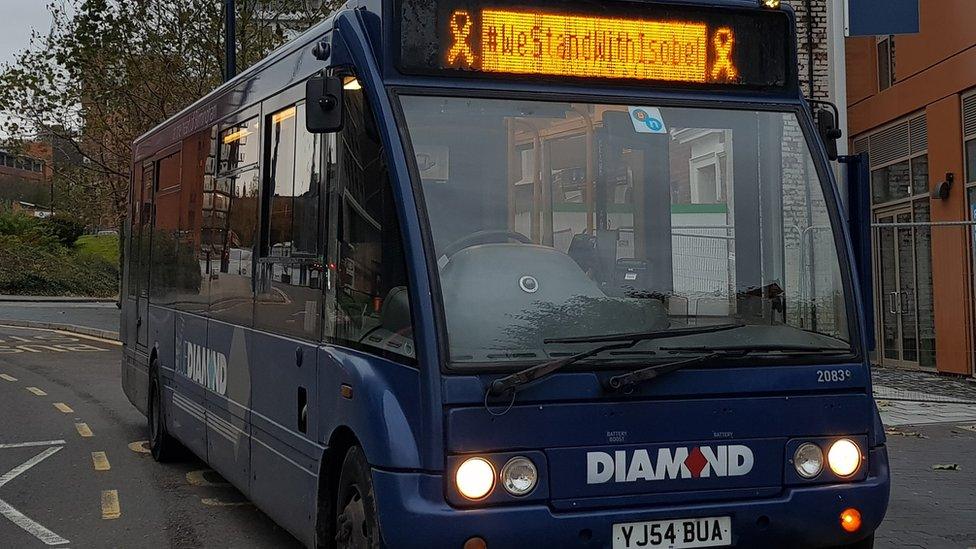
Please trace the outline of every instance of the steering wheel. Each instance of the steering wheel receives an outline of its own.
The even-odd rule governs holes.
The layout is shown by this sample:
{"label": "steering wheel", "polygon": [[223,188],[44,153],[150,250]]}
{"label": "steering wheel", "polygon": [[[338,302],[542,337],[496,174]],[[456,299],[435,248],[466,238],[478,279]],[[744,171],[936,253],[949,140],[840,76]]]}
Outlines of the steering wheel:
{"label": "steering wheel", "polygon": [[516,241],[522,244],[533,244],[532,240],[526,236],[518,232],[503,230],[484,230],[466,236],[454,242],[443,250],[441,256],[449,259],[459,252],[470,247],[481,244],[506,242],[510,240]]}

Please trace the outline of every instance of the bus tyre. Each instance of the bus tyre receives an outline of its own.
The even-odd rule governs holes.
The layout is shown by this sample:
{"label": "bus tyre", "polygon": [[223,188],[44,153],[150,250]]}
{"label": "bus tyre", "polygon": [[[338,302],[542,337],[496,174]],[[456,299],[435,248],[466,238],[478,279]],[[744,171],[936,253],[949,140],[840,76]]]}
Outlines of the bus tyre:
{"label": "bus tyre", "polygon": [[167,431],[163,414],[161,391],[158,376],[154,370],[150,377],[149,406],[148,420],[149,430],[149,443],[151,454],[156,462],[167,462],[172,461],[178,457],[179,444]]}
{"label": "bus tyre", "polygon": [[336,549],[378,549],[382,546],[378,518],[376,510],[370,471],[370,467],[360,447],[354,445],[347,453],[342,466],[338,487],[336,513]]}

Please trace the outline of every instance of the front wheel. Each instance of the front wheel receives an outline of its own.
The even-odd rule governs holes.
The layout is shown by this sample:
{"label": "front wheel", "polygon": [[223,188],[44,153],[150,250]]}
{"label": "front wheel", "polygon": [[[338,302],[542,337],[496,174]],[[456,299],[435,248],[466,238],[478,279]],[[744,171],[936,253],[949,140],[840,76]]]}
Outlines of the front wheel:
{"label": "front wheel", "polygon": [[175,460],[179,454],[179,442],[172,437],[167,431],[163,414],[161,392],[157,374],[154,370],[150,377],[149,404],[148,408],[149,444],[152,456],[158,462],[166,462]]}
{"label": "front wheel", "polygon": [[336,510],[336,549],[378,549],[382,546],[378,516],[376,509],[369,465],[361,449],[354,445],[347,453],[343,463],[339,481]]}

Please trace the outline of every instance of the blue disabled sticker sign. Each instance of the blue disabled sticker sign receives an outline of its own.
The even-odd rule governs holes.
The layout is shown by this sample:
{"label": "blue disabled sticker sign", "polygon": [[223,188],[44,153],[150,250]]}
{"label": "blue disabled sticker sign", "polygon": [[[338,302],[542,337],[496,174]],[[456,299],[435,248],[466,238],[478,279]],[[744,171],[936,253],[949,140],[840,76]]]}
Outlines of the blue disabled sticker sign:
{"label": "blue disabled sticker sign", "polygon": [[636,133],[666,134],[668,132],[659,108],[654,107],[628,107]]}

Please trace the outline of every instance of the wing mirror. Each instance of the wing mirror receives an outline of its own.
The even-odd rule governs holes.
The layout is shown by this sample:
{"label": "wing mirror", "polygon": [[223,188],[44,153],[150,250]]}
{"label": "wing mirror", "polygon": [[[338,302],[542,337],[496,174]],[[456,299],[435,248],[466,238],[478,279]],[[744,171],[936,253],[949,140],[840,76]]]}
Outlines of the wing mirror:
{"label": "wing mirror", "polygon": [[330,133],[340,131],[343,125],[343,82],[341,77],[333,76],[317,75],[308,80],[306,86],[306,128],[311,133]]}
{"label": "wing mirror", "polygon": [[821,138],[825,146],[829,159],[833,161],[838,160],[838,141],[843,135],[843,131],[837,127],[838,123],[839,113],[837,107],[831,103],[819,101],[810,101],[813,107],[814,120]]}

